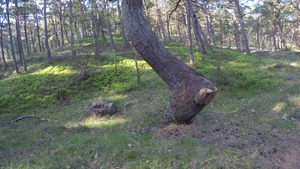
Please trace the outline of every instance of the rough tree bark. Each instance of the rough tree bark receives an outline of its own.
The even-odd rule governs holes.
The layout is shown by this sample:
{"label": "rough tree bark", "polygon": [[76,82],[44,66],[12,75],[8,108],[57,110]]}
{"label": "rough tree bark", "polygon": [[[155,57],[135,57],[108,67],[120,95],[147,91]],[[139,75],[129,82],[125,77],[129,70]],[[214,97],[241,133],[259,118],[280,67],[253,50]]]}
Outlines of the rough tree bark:
{"label": "rough tree bark", "polygon": [[14,68],[15,66],[16,73],[20,73],[19,72],[15,56],[14,48],[13,43],[13,38],[11,28],[10,19],[9,14],[10,16],[9,7],[9,0],[6,0],[6,6],[7,20],[9,28],[9,34],[10,38],[11,50],[14,63]]}
{"label": "rough tree bark", "polygon": [[44,26],[45,34],[45,45],[47,52],[47,59],[50,60],[51,58],[51,53],[50,48],[48,42],[48,38],[47,23],[47,18],[46,14],[47,16],[46,9],[46,4],[47,0],[44,0],[44,22],[45,28]]}
{"label": "rough tree bark", "polygon": [[104,46],[107,47],[108,46],[105,35],[102,24],[102,22],[101,18],[99,14],[97,14],[97,18],[100,30],[100,34],[103,41]]}
{"label": "rough tree bark", "polygon": [[202,73],[191,68],[171,54],[162,44],[151,28],[143,14],[142,7],[142,0],[123,0],[122,6],[125,26],[128,36],[132,42],[133,45],[137,51],[144,59],[168,85],[171,91],[171,96],[168,104],[166,107],[164,114],[164,121],[167,123],[173,122],[184,123],[188,123],[194,117],[212,100],[216,93],[216,88]]}

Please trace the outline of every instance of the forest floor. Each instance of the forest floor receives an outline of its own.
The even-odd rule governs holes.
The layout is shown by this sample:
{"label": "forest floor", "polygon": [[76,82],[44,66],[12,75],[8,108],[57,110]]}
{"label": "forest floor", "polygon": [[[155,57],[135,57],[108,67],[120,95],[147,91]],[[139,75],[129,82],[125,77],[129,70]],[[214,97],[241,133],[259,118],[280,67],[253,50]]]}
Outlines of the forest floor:
{"label": "forest floor", "polygon": [[[51,63],[46,62],[44,54],[27,56],[28,70],[27,74],[21,69],[21,74],[15,74],[10,60],[8,68],[4,69],[2,64],[0,75],[0,168],[140,168],[276,168],[297,169],[300,165],[299,157],[300,153],[300,53],[294,52],[254,52],[249,56],[230,50],[221,50],[221,74],[217,82],[217,69],[219,57],[219,50],[210,51],[205,55],[201,55],[195,47],[195,63],[194,68],[200,71],[218,87],[218,93],[209,105],[198,114],[191,125],[175,124],[164,126],[162,119],[163,111],[168,101],[170,93],[168,87],[151,68],[148,64],[139,57],[138,63],[141,74],[141,82],[137,84],[133,50],[124,51],[120,46],[117,55],[118,71],[114,72],[114,55],[110,53],[110,48],[102,49],[99,60],[93,60],[91,39],[83,39],[81,46],[77,46],[78,55],[75,59],[69,56],[68,46],[52,51],[53,59]],[[120,109],[117,114],[110,116],[96,116],[88,110],[89,102],[104,99],[116,103]],[[188,62],[188,48],[173,42],[163,43],[168,49],[182,60]],[[34,115],[41,118],[51,119],[53,121],[45,121],[29,118],[12,123],[11,120],[27,115]],[[81,78],[84,74],[88,74],[85,78]]]}

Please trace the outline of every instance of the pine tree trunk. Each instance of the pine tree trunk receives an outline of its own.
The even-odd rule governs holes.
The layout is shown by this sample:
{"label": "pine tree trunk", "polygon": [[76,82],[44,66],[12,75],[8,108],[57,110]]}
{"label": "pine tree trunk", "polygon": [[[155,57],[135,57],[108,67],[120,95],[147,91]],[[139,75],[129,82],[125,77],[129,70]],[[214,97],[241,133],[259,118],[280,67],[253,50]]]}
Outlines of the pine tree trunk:
{"label": "pine tree trunk", "polygon": [[161,12],[158,6],[157,0],[156,1],[156,8],[157,14],[159,25],[160,31],[161,29],[161,34],[164,42],[165,40],[166,42],[165,34],[165,30],[164,25],[162,19]]}
{"label": "pine tree trunk", "polygon": [[[177,19],[177,24],[178,34],[180,38],[180,43],[182,43],[182,38],[180,26],[179,21]],[[176,18],[178,16],[176,12]]]}
{"label": "pine tree trunk", "polygon": [[17,44],[18,46],[20,59],[24,68],[25,73],[27,70],[26,62],[25,57],[23,51],[23,49],[21,35],[20,29],[19,14],[18,1],[15,1],[15,14],[16,24],[17,40]]}
{"label": "pine tree trunk", "polygon": [[[200,33],[202,41],[203,47],[204,45],[207,49],[212,51],[213,50],[211,46],[210,46],[206,36],[205,33],[204,33],[202,28],[193,9],[191,5],[191,2],[189,1],[186,2],[190,3],[191,9],[191,15],[193,23],[193,26],[195,23],[194,30],[196,27],[196,30]],[[205,52],[205,47],[204,50]],[[204,54],[207,52],[203,53]]]}
{"label": "pine tree trunk", "polygon": [[31,48],[28,40],[27,29],[27,18],[25,13],[24,15],[24,26],[25,38],[27,50],[27,52],[28,56],[31,52],[30,53],[30,48]]}
{"label": "pine tree trunk", "polygon": [[119,0],[117,0],[118,14],[118,15],[120,22],[120,26],[121,34],[123,39],[123,43],[124,47],[129,48],[131,46],[127,38],[125,33],[124,26],[121,14],[121,8],[119,2]]}
{"label": "pine tree trunk", "polygon": [[259,17],[257,22],[256,29],[256,33],[257,43],[257,47],[259,51],[261,48],[260,43],[260,39],[259,32],[260,34],[259,30],[260,26],[259,28]]}
{"label": "pine tree trunk", "polygon": [[234,0],[236,10],[240,21],[241,29],[243,37],[243,43],[247,54],[249,55],[250,53],[248,42],[248,41],[245,30],[244,25],[243,16],[240,10],[239,1],[240,0]]}
{"label": "pine tree trunk", "polygon": [[39,51],[42,52],[41,42],[40,37],[39,25],[38,18],[38,14],[35,14],[36,24],[37,29],[38,41],[39,47]]}
{"label": "pine tree trunk", "polygon": [[60,24],[60,28],[61,40],[62,46],[66,45],[64,44],[64,40],[63,25],[62,10],[62,0],[60,0],[60,7],[59,12]]}
{"label": "pine tree trunk", "polygon": [[240,37],[238,24],[235,22],[234,23],[234,32],[235,40],[238,53],[239,52],[241,52],[240,45]]}
{"label": "pine tree trunk", "polygon": [[181,122],[188,123],[194,117],[212,100],[216,93],[216,87],[199,72],[186,65],[186,64],[178,59],[165,48],[151,29],[151,27],[148,23],[143,15],[142,8],[142,0],[123,0],[122,6],[125,26],[128,36],[132,42],[133,45],[137,51],[143,58],[153,69],[168,85],[171,91],[171,97],[164,113],[164,119],[166,123],[174,122],[183,123]]}
{"label": "pine tree trunk", "polygon": [[44,0],[44,22],[45,28],[44,26],[45,34],[45,45],[47,52],[47,59],[50,60],[51,58],[51,53],[50,48],[48,42],[48,38],[47,23],[47,18],[46,14],[47,16],[46,9],[47,6],[46,5],[47,0]]}
{"label": "pine tree trunk", "polygon": [[57,26],[56,21],[57,20],[53,19],[52,15],[52,11],[50,15],[52,22],[52,26],[53,24],[54,31],[58,46],[60,47],[60,42],[57,30]]}
{"label": "pine tree trunk", "polygon": [[73,15],[72,2],[73,1],[69,0],[69,22],[71,37],[71,47],[72,57],[75,57],[76,55],[74,47],[74,40],[73,25]]}
{"label": "pine tree trunk", "polygon": [[203,1],[204,5],[204,9],[206,22],[207,33],[207,37],[210,42],[211,42],[211,32],[210,23],[208,11],[206,1]]}
{"label": "pine tree trunk", "polygon": [[105,9],[104,14],[107,27],[107,30],[110,41],[110,46],[111,44],[112,49],[114,49],[114,42],[112,36],[111,29],[108,16],[107,15],[107,11],[105,6]]}
{"label": "pine tree trunk", "polygon": [[31,23],[29,29],[30,27],[30,34],[32,43],[33,51],[35,54],[37,51],[35,45],[35,38],[32,28],[32,26]]}
{"label": "pine tree trunk", "polygon": [[74,22],[75,31],[76,33],[79,45],[80,46],[81,46],[81,42],[80,38],[82,37],[80,37],[79,28],[77,26],[77,22]]}
{"label": "pine tree trunk", "polygon": [[1,23],[1,32],[0,33],[1,33],[0,37],[1,43],[1,48],[2,58],[5,68],[6,66],[6,62],[4,53],[3,40],[3,24],[4,18],[3,21]]}
{"label": "pine tree trunk", "polygon": [[92,7],[90,15],[91,23],[92,26],[91,27],[93,34],[94,50],[95,55],[95,59],[99,59],[99,55],[98,42],[98,36],[96,30],[96,25],[94,15],[95,5],[95,1],[93,0],[91,0],[91,3]]}
{"label": "pine tree trunk", "polygon": [[14,63],[14,68],[15,66],[16,73],[20,73],[19,72],[16,60],[14,49],[13,42],[13,38],[11,30],[10,18],[9,15],[10,15],[9,8],[9,0],[6,0],[6,6],[7,16],[7,20],[9,28],[9,34],[10,38],[11,50]]}
{"label": "pine tree trunk", "polygon": [[99,26],[101,37],[103,41],[105,47],[107,47],[108,46],[105,35],[102,24],[102,22],[101,18],[99,14],[97,14],[97,18]]}
{"label": "pine tree trunk", "polygon": [[[189,44],[189,50],[190,64],[193,65],[194,63],[193,48],[192,36],[191,31],[192,27],[191,29],[191,24],[190,17],[191,19],[191,14],[190,9],[191,11],[191,7],[188,2],[186,5],[186,11],[187,15],[186,19],[187,21],[187,31],[189,42],[188,40]],[[199,49],[201,53],[203,49],[200,46]],[[188,1],[190,0],[186,0]]]}

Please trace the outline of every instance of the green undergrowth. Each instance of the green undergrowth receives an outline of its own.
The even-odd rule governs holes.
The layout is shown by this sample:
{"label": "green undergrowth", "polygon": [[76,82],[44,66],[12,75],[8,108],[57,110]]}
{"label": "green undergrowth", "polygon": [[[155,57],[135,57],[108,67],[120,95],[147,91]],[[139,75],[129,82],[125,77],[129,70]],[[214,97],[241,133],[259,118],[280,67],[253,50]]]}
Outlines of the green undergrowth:
{"label": "green undergrowth", "polygon": [[[298,53],[272,52],[259,52],[248,55],[241,54],[230,50],[221,50],[221,70],[217,81],[219,57],[219,50],[208,51],[205,55],[199,53],[198,49],[194,48],[195,63],[193,67],[201,72],[217,86],[218,93],[208,106],[200,112],[191,125],[173,125],[165,126],[162,120],[164,109],[168,102],[170,94],[169,88],[163,81],[139,55],[138,63],[141,75],[141,83],[136,83],[136,69],[132,50],[117,53],[117,71],[115,71],[114,58],[113,54],[102,52],[98,61],[94,59],[92,48],[92,38],[85,38],[80,41],[87,46],[84,51],[77,51],[78,56],[74,58],[68,57],[59,59],[51,63],[47,63],[44,55],[33,55],[27,57],[28,73],[15,74],[11,67],[1,71],[0,88],[0,168],[135,168],[273,168],[279,165],[278,158],[285,159],[284,153],[289,152],[289,147],[281,140],[286,140],[290,146],[294,144],[286,137],[295,135],[299,130],[300,112],[300,90],[299,85],[300,59]],[[118,113],[110,116],[95,116],[88,111],[89,102],[102,99],[114,102],[118,105]],[[163,43],[173,54],[185,62],[189,62],[188,48],[173,42]],[[43,121],[30,118],[13,123],[9,121],[24,115],[34,115],[54,121]],[[66,46],[52,52],[63,54],[68,53]],[[148,127],[157,127],[156,132],[149,132]],[[120,45],[122,39],[119,34],[116,38]],[[286,113],[287,119],[281,120]],[[293,158],[290,152],[289,159]],[[275,154],[277,158],[271,159]]]}

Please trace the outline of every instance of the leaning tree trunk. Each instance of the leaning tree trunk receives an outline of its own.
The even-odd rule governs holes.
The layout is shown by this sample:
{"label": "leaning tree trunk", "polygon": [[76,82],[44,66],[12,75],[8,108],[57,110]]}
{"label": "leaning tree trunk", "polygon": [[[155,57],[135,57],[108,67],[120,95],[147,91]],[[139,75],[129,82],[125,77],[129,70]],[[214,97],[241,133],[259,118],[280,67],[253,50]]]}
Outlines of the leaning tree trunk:
{"label": "leaning tree trunk", "polygon": [[133,45],[137,51],[143,58],[154,70],[168,85],[171,91],[171,96],[168,104],[166,107],[164,114],[164,119],[166,123],[175,122],[189,122],[194,117],[212,100],[216,93],[216,87],[207,79],[203,76],[201,72],[195,70],[188,66],[169,52],[161,43],[156,35],[151,29],[150,25],[146,20],[143,14],[142,5],[142,0],[123,0],[122,6],[125,26],[128,36],[132,42]]}

